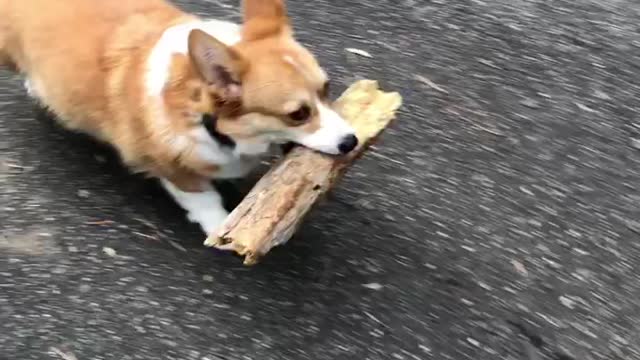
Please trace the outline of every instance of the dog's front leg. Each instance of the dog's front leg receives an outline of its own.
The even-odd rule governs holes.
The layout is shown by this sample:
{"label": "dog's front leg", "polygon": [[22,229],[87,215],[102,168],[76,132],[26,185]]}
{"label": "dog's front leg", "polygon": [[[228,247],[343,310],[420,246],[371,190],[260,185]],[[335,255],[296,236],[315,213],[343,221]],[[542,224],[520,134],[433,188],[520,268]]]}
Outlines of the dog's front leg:
{"label": "dog's front leg", "polygon": [[167,191],[183,209],[187,211],[187,217],[191,222],[198,223],[204,232],[208,235],[215,233],[229,213],[224,209],[221,195],[209,184],[203,187],[202,191],[194,192],[189,192],[181,190],[168,180],[161,178],[161,183]]}

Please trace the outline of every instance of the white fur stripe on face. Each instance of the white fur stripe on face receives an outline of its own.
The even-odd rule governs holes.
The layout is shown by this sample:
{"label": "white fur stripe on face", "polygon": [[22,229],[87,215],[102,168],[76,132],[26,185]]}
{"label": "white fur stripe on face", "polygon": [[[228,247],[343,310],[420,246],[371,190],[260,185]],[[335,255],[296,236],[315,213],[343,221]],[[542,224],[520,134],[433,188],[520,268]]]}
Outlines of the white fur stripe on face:
{"label": "white fur stripe on face", "polygon": [[349,135],[355,135],[355,130],[336,112],[328,106],[317,99],[316,104],[319,114],[320,128],[311,134],[305,133],[299,133],[294,141],[300,144],[319,151],[331,154],[339,154],[339,144]]}

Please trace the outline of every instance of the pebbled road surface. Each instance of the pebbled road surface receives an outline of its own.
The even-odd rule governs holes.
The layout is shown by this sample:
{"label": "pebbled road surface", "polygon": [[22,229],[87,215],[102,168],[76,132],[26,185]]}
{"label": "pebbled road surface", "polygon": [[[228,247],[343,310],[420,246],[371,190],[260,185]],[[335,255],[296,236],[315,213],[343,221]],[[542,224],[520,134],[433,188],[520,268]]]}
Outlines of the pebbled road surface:
{"label": "pebbled road surface", "polygon": [[[125,174],[109,151],[56,128],[27,98],[19,80],[4,72],[0,79],[0,359],[195,359],[199,360],[406,359],[541,360],[640,359],[640,149],[640,21],[640,5],[635,1],[503,0],[291,1],[290,6],[300,39],[313,48],[343,88],[357,77],[379,78],[385,88],[401,91],[407,101],[399,120],[379,145],[352,169],[332,198],[315,211],[293,242],[273,252],[259,267],[245,269],[236,257],[202,248],[198,230],[184,222],[181,213],[153,183]],[[181,1],[185,8],[205,15],[236,19],[236,1]],[[373,58],[350,54],[344,48],[367,50]]]}

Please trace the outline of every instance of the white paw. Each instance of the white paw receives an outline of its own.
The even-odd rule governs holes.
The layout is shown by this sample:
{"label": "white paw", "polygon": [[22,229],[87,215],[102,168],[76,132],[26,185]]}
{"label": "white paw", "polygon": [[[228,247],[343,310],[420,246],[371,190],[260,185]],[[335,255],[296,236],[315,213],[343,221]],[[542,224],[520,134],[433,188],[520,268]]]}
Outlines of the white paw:
{"label": "white paw", "polygon": [[211,188],[205,191],[199,192],[184,192],[177,188],[169,181],[162,179],[161,183],[183,209],[187,211],[187,219],[192,222],[199,224],[203,231],[208,235],[215,234],[220,225],[222,224],[228,215],[228,212],[224,209],[222,199],[218,192]]}
{"label": "white paw", "polygon": [[189,211],[186,215],[187,219],[192,223],[198,223],[198,222],[197,218],[191,213]]}
{"label": "white paw", "polygon": [[187,217],[191,222],[199,224],[204,233],[207,235],[215,234],[226,218],[228,214],[225,210],[221,209],[214,210],[213,208],[208,210],[203,210],[195,212],[189,212]]}

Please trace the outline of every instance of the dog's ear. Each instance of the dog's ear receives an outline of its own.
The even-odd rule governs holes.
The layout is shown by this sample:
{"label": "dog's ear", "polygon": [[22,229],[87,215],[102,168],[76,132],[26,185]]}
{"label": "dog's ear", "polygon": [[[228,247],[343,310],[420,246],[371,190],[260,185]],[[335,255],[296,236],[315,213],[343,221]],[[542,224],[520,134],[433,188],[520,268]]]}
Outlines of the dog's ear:
{"label": "dog's ear", "polygon": [[242,35],[243,39],[247,41],[258,40],[266,37],[278,35],[284,33],[289,33],[291,30],[287,13],[286,5],[284,0],[243,0],[243,28]]}
{"label": "dog's ear", "polygon": [[224,44],[212,36],[201,30],[195,29],[190,32],[188,39],[188,48],[190,59],[200,75],[218,94],[227,99],[236,99],[241,97],[242,89],[240,80],[247,66],[246,62],[240,54],[232,48]]}

